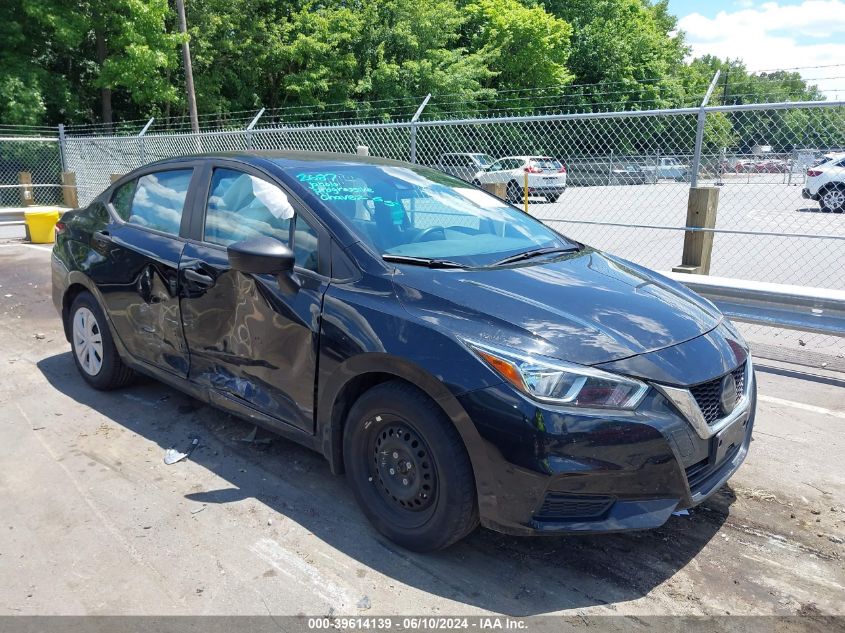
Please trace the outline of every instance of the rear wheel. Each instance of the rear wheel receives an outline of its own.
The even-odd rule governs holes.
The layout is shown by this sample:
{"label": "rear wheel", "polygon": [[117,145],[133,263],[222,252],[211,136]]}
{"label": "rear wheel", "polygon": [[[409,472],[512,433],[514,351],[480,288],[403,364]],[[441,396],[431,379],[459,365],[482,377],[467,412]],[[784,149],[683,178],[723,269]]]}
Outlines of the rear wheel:
{"label": "rear wheel", "polygon": [[554,194],[547,195],[546,198],[549,203],[556,203],[562,194],[562,192],[558,192]]}
{"label": "rear wheel", "polygon": [[839,184],[827,188],[822,194],[819,199],[821,210],[824,212],[843,213],[845,210],[845,185]]}
{"label": "rear wheel", "polygon": [[100,390],[110,390],[129,384],[135,373],[125,365],[120,358],[111,336],[104,314],[94,298],[89,292],[82,292],[73,301],[68,316],[72,350],[75,363],[80,373],[89,385]]}
{"label": "rear wheel", "polygon": [[519,203],[523,198],[524,193],[523,189],[517,182],[512,180],[507,184],[506,191],[508,200],[513,203]]}
{"label": "rear wheel", "polygon": [[470,533],[478,524],[474,477],[462,440],[451,422],[433,401],[411,384],[391,380],[370,389],[352,407],[344,431],[344,464],[356,498],[367,517],[380,532],[401,546],[414,551],[433,551],[447,547]]}
{"label": "rear wheel", "polygon": [[473,185],[477,187],[481,187],[482,184],[480,180],[476,179],[475,178],[472,182]]}

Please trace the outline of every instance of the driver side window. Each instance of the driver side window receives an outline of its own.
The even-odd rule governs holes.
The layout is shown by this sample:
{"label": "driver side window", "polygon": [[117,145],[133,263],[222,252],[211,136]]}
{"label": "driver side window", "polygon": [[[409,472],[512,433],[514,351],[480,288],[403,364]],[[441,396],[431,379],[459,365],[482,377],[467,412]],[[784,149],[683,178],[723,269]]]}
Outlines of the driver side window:
{"label": "driver side window", "polygon": [[285,192],[275,184],[250,174],[230,169],[219,168],[214,170],[206,207],[204,241],[226,247],[234,242],[261,236],[274,238],[294,250],[297,265],[307,269],[317,271],[318,259],[318,232],[302,217],[296,213]]}

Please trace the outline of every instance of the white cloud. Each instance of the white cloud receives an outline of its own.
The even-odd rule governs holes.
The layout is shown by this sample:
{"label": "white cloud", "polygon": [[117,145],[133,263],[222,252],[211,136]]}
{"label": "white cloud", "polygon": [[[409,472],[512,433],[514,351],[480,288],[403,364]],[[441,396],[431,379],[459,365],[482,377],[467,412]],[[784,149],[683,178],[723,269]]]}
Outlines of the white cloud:
{"label": "white cloud", "polygon": [[679,20],[679,28],[685,31],[694,56],[709,54],[720,57],[741,58],[751,71],[843,64],[836,68],[801,69],[804,78],[816,83],[831,98],[845,99],[845,78],[830,79],[845,75],[845,0],[805,0],[797,4],[781,4],[777,2],[764,2],[758,6],[730,11],[721,11],[712,19],[695,12]]}

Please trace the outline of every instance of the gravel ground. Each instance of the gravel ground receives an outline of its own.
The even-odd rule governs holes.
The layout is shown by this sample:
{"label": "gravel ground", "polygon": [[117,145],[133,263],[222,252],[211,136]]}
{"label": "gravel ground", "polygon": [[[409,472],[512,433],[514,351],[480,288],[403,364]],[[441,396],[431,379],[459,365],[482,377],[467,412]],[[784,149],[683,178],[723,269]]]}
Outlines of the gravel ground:
{"label": "gravel ground", "polygon": [[[750,456],[729,484],[690,516],[674,517],[659,530],[617,535],[519,539],[480,529],[463,542],[433,556],[403,552],[375,532],[360,513],[343,478],[332,476],[321,456],[259,430],[268,443],[243,443],[253,427],[150,380],[110,394],[92,391],[77,374],[50,299],[48,249],[6,242],[0,246],[0,528],[0,614],[234,614],[385,615],[389,614],[626,615],[845,615],[845,469],[845,375],[758,360],[760,404]],[[201,444],[189,459],[168,467],[161,461],[166,447],[185,445],[192,433],[201,436]]]}

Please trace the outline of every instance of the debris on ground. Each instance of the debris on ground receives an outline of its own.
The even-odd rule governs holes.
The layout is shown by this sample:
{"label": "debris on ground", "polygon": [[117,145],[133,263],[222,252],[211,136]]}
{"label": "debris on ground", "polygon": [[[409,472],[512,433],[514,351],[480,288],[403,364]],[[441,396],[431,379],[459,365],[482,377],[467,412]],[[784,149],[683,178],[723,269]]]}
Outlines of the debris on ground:
{"label": "debris on ground", "polygon": [[270,444],[272,438],[266,438],[256,439],[258,428],[256,425],[251,432],[245,437],[240,439],[239,441],[247,443],[260,444]]}
{"label": "debris on ground", "polygon": [[172,465],[188,457],[192,451],[196,448],[199,442],[199,438],[194,438],[191,443],[186,452],[180,452],[173,448],[169,448],[165,451],[164,462],[167,465]]}
{"label": "debris on ground", "polygon": [[191,514],[194,515],[199,513],[206,509],[206,506],[204,505],[199,508],[192,510],[191,509]]}
{"label": "debris on ground", "polygon": [[40,333],[34,333],[34,338],[38,340],[42,340],[46,338],[46,335],[43,333],[38,332]]}
{"label": "debris on ground", "polygon": [[672,516],[689,516],[690,514],[688,510],[685,509],[672,512]]}

